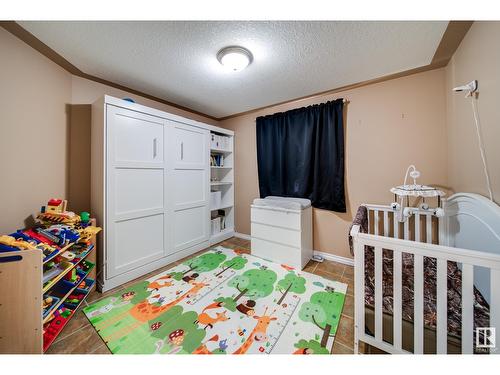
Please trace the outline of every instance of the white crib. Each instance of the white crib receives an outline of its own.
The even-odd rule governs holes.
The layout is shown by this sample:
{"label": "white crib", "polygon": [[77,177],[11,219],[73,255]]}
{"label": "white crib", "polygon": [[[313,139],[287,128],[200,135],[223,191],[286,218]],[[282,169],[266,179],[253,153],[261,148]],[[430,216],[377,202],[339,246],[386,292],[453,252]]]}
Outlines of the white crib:
{"label": "white crib", "polygon": [[[484,352],[500,354],[500,207],[482,196],[476,194],[458,193],[444,201],[445,216],[438,220],[431,211],[420,210],[403,224],[395,220],[393,209],[389,206],[367,205],[369,222],[368,233],[361,233],[359,225],[354,225],[351,231],[355,260],[355,353],[359,350],[360,341],[392,354],[424,353],[424,279],[424,257],[436,258],[436,272],[435,353],[446,354],[448,346],[447,287],[447,261],[457,262],[462,274],[462,289],[461,336],[459,348],[463,354],[474,352],[474,286],[481,292],[489,304],[489,327],[497,328],[497,342],[484,341],[484,335],[479,336],[481,347],[489,346]],[[409,326],[402,318],[402,253],[413,254],[414,309],[412,326],[413,351],[405,350],[402,345],[402,329]],[[374,303],[370,310],[374,317],[373,328],[367,332],[365,324],[366,309],[365,300],[365,246],[374,248]],[[383,308],[383,290],[382,286],[383,270],[383,250],[393,252],[392,313],[391,319],[387,320]],[[386,324],[391,324],[392,340],[384,340],[383,332]],[[493,330],[481,331],[493,340]]]}

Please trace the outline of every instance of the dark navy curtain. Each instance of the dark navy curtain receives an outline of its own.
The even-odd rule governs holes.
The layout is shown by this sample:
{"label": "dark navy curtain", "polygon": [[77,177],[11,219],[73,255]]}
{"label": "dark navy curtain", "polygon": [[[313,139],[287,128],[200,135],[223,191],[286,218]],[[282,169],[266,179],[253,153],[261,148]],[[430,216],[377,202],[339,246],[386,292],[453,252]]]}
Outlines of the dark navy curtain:
{"label": "dark navy curtain", "polygon": [[334,101],[261,117],[256,118],[258,174],[261,199],[269,195],[306,198],[311,200],[313,207],[346,213],[344,187],[344,143],[343,120],[343,100],[339,99]]}

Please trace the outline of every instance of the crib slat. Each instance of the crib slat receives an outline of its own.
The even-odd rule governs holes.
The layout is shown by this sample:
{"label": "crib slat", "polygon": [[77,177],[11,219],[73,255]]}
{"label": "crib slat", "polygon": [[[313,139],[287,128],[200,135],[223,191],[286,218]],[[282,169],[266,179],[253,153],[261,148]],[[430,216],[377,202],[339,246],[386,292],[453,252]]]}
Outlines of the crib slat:
{"label": "crib slat", "polygon": [[374,251],[375,259],[374,265],[375,269],[374,275],[375,273],[375,339],[379,341],[382,340],[382,316],[383,318],[382,309],[382,247],[375,247]]}
{"label": "crib slat", "polygon": [[423,318],[423,299],[424,295],[423,288],[423,256],[414,254],[414,354],[423,354],[423,335],[424,331]]}
{"label": "crib slat", "polygon": [[432,215],[428,215],[430,214],[426,215],[426,242],[428,243],[432,243]]}
{"label": "crib slat", "polygon": [[473,290],[473,276],[474,270],[473,265],[467,264],[463,264],[462,271],[462,340],[461,338],[462,346],[462,354],[473,354],[473,324],[474,308],[473,301],[474,297]]}
{"label": "crib slat", "polygon": [[383,216],[384,224],[383,222],[384,230],[384,236],[387,237],[389,232],[389,226],[388,211],[384,211]]}
{"label": "crib slat", "polygon": [[402,252],[394,250],[393,253],[393,266],[394,270],[393,279],[393,344],[396,349],[399,350],[402,348]]}
{"label": "crib slat", "polygon": [[415,239],[416,242],[420,242],[420,215],[419,213],[415,213],[414,221]]}
{"label": "crib slat", "polygon": [[399,221],[398,221],[396,212],[393,213],[393,218],[394,234],[394,238],[399,239]]}
{"label": "crib slat", "polygon": [[495,350],[490,350],[490,354],[500,354],[500,293],[499,289],[500,281],[500,270],[495,269],[491,269],[490,274],[490,327],[496,327],[496,344]]}
{"label": "crib slat", "polygon": [[355,292],[355,322],[354,336],[355,336],[354,346],[355,354],[357,354],[359,350],[359,338],[365,335],[365,292],[364,279],[366,270],[365,269],[365,263],[364,259],[365,255],[365,246],[356,241],[355,246],[355,265],[354,272],[355,282],[354,286]]}
{"label": "crib slat", "polygon": [[404,222],[404,239],[407,240],[409,239],[409,218],[407,217]]}
{"label": "crib slat", "polygon": [[437,354],[447,354],[447,261],[444,259],[438,259],[437,262],[437,310],[436,324],[437,344]]}
{"label": "crib slat", "polygon": [[379,234],[379,212],[378,210],[374,210],[374,234],[377,235]]}

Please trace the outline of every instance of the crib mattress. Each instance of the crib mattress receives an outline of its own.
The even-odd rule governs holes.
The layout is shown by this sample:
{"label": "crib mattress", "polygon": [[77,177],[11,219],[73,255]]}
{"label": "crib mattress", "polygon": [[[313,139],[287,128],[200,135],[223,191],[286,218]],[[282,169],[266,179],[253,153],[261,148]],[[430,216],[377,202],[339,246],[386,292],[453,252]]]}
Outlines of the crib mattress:
{"label": "crib mattress", "polygon": [[[448,262],[447,278],[448,290],[448,298],[447,302],[448,312],[448,335],[460,339],[461,335],[461,271],[458,267],[456,262]],[[436,325],[436,259],[424,257],[424,326],[434,329]],[[414,306],[413,296],[414,284],[413,255],[402,253],[402,319],[408,322],[413,322]],[[392,251],[383,250],[383,310],[385,314],[393,314],[393,266]],[[373,248],[367,247],[365,251],[365,303],[373,309],[375,297],[374,272],[374,253]],[[489,306],[487,302],[478,290],[474,287],[474,327],[489,327]]]}

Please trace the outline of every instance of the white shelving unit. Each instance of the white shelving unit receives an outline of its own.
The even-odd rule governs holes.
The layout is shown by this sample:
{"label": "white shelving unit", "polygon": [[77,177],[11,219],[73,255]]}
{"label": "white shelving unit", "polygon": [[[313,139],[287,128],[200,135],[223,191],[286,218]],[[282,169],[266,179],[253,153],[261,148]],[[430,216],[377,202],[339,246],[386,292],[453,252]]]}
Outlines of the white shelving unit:
{"label": "white shelving unit", "polygon": [[234,234],[234,152],[234,141],[232,133],[220,131],[211,131],[210,164],[210,188],[211,192],[220,192],[220,203],[215,206],[211,205],[210,209],[212,218],[220,215],[221,227],[220,232],[211,227],[210,244],[215,244],[233,236]]}

